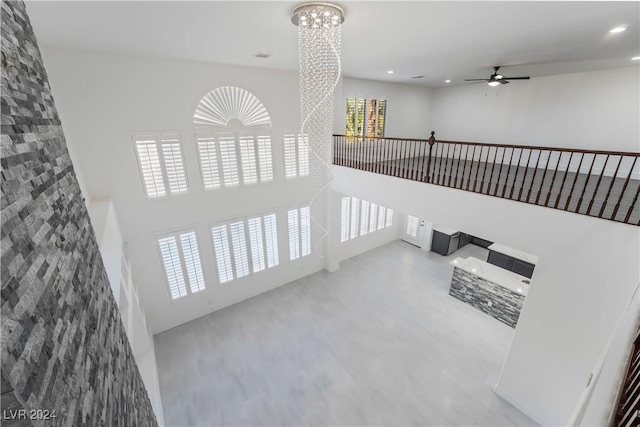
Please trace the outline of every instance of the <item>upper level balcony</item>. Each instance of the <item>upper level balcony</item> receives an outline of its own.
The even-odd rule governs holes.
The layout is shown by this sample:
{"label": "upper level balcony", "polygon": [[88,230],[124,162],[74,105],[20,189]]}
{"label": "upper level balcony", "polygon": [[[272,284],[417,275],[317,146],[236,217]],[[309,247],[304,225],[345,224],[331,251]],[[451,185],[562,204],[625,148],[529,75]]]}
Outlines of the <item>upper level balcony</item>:
{"label": "upper level balcony", "polygon": [[381,137],[357,137],[342,135],[333,135],[333,164],[406,179],[547,207],[633,225],[640,226],[640,204],[638,198],[640,191],[640,152],[620,152],[537,146],[526,146],[437,140],[433,131],[429,139],[406,139]]}

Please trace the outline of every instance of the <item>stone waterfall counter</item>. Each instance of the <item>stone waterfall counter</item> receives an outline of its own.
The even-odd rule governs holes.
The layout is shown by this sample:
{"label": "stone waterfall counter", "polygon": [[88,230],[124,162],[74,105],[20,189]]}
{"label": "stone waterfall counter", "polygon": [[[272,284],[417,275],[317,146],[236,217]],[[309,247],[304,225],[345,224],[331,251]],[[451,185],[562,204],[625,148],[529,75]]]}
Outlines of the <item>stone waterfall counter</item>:
{"label": "stone waterfall counter", "polygon": [[472,257],[465,259],[459,257],[449,263],[454,266],[454,269],[450,291],[450,295],[476,308],[502,322],[514,328],[517,323],[521,309],[529,288],[528,279],[525,277]]}

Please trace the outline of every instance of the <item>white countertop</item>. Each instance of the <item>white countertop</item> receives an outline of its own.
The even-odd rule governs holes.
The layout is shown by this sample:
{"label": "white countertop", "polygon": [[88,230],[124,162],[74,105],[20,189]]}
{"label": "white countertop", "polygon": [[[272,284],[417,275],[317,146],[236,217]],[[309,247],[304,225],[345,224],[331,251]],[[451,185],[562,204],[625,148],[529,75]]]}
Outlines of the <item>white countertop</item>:
{"label": "white countertop", "polygon": [[460,231],[456,230],[441,226],[437,226],[432,228],[434,229],[432,230],[436,231],[449,235],[451,235],[450,236],[459,232]]}
{"label": "white countertop", "polygon": [[484,279],[504,287],[512,291],[526,296],[529,289],[529,285],[521,281],[530,279],[473,257],[469,257],[465,259],[459,257],[449,262],[450,264],[465,271]]}
{"label": "white countertop", "polygon": [[522,251],[516,250],[498,243],[494,243],[486,248],[492,251],[498,252],[503,254],[529,263],[535,265],[538,263],[538,257],[527,253]]}

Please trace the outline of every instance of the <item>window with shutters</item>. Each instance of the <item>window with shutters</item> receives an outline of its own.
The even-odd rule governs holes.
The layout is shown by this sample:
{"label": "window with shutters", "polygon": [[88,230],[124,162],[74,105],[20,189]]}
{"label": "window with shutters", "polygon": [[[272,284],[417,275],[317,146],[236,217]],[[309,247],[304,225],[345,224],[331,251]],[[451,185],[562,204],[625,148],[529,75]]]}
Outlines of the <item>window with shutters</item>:
{"label": "window with shutters", "polygon": [[309,206],[300,208],[289,210],[287,215],[288,221],[289,243],[289,250],[290,260],[294,260],[309,255],[311,252],[311,235],[310,212]]}
{"label": "window with shutters", "polygon": [[132,137],[135,147],[136,155],[144,189],[147,200],[160,199],[188,193],[188,184],[180,140],[177,135],[135,135]]}
{"label": "window with shutters", "polygon": [[357,137],[383,137],[385,132],[386,116],[386,109],[387,101],[383,99],[369,99],[352,97],[348,97],[346,101],[346,136]]}
{"label": "window with shutters", "polygon": [[157,239],[160,254],[170,295],[172,299],[177,299],[201,291],[205,289],[205,283],[200,258],[196,235],[194,231],[186,231],[170,235],[165,235]]}
{"label": "window with shutters", "polygon": [[234,134],[211,134],[207,135],[201,134],[196,135],[197,149],[199,155],[202,183],[205,190],[213,190],[223,187],[228,188],[270,182],[274,179],[271,136],[266,134],[256,134],[236,133]]}
{"label": "window with shutters", "polygon": [[364,235],[368,233],[369,221],[370,204],[368,201],[362,200],[361,210],[360,231],[360,235]]}
{"label": "window with shutters", "polygon": [[285,174],[286,178],[304,177],[309,175],[310,168],[309,153],[309,145],[308,136],[292,133],[286,133],[283,137],[285,168]]}
{"label": "window with shutters", "polygon": [[408,214],[407,219],[406,234],[413,237],[417,237],[418,230],[419,228],[419,224],[420,220],[418,218]]}
{"label": "window with shutters", "polygon": [[218,271],[219,283],[224,283],[277,266],[279,262],[276,217],[275,213],[263,216],[251,217],[247,219],[240,219],[224,224],[216,225],[211,228],[213,245]]}
{"label": "window with shutters", "polygon": [[393,222],[393,211],[387,207],[353,197],[342,197],[341,202],[341,243],[366,234],[371,233],[392,226]]}
{"label": "window with shutters", "polygon": [[349,217],[351,206],[351,197],[343,197],[341,201],[341,242],[347,241],[350,237],[349,232]]}

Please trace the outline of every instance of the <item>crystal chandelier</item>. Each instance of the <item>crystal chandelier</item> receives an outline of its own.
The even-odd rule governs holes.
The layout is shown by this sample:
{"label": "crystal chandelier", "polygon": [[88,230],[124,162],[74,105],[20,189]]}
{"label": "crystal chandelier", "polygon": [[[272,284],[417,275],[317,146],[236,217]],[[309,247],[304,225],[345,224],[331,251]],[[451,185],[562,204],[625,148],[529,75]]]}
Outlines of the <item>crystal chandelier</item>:
{"label": "crystal chandelier", "polygon": [[301,139],[308,141],[310,165],[310,177],[315,191],[310,202],[311,220],[314,226],[314,252],[323,257],[324,240],[328,234],[326,222],[330,194],[328,190],[331,177],[330,157],[333,128],[334,102],[334,91],[339,81],[341,73],[340,51],[341,47],[341,25],[344,21],[343,10],[338,6],[327,3],[309,3],[298,6],[293,12],[292,21],[298,28],[300,89],[301,101]]}

